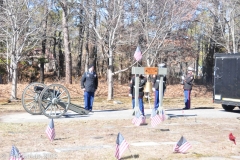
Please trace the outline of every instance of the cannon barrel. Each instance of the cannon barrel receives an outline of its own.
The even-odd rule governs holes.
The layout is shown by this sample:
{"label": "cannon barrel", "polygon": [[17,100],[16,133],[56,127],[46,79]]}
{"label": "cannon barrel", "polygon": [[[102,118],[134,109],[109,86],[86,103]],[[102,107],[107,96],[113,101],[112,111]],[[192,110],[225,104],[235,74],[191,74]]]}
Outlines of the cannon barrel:
{"label": "cannon barrel", "polygon": [[34,86],[34,91],[41,91],[45,88],[44,87],[38,86]]}

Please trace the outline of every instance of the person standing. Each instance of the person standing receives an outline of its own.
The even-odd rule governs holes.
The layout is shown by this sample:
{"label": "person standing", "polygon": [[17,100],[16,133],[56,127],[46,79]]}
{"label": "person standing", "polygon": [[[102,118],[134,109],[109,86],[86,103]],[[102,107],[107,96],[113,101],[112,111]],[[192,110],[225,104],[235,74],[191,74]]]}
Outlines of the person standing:
{"label": "person standing", "polygon": [[147,80],[143,75],[140,75],[139,78],[139,96],[137,97],[135,97],[135,77],[132,78],[130,82],[130,91],[129,96],[133,97],[132,98],[132,107],[134,110],[135,104],[135,98],[138,98],[139,104],[139,108],[141,112],[142,115],[145,116],[144,111],[144,104],[143,100],[144,92],[144,85],[146,84]]}
{"label": "person standing", "polygon": [[191,98],[190,97],[193,83],[194,79],[194,77],[193,73],[194,69],[192,67],[188,67],[188,71],[186,76],[183,81],[184,96],[184,100],[185,106],[183,109],[190,109],[191,102]]}
{"label": "person standing", "polygon": [[[167,81],[166,75],[163,76],[163,75],[155,75],[154,79],[153,80],[153,89],[151,89],[155,92],[154,107],[157,112],[159,105],[160,102],[159,97],[159,84],[161,76],[162,76],[164,77],[163,78],[163,87],[162,85],[163,89],[163,95],[162,93],[163,97],[166,89],[166,79]],[[165,68],[165,64],[163,63],[162,63],[158,65],[160,68]]]}
{"label": "person standing", "polygon": [[95,91],[97,90],[98,86],[98,77],[96,73],[95,71],[94,73],[94,66],[92,63],[88,68],[88,72],[85,72],[81,79],[81,87],[84,92],[84,101],[85,109],[91,111],[92,111],[93,104]]}

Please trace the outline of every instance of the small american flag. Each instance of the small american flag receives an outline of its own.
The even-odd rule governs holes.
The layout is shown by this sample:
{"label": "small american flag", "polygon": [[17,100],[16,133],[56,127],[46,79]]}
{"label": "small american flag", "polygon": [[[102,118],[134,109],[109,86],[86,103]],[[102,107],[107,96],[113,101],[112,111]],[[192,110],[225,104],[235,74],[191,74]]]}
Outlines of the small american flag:
{"label": "small american flag", "polygon": [[162,121],[161,117],[157,114],[155,109],[153,107],[152,111],[151,116],[150,120],[151,118],[151,126],[154,127],[161,123]]}
{"label": "small american flag", "polygon": [[136,48],[135,54],[134,52],[134,57],[136,60],[137,61],[141,60],[142,58],[142,56],[139,46]]}
{"label": "small american flag", "polygon": [[55,132],[53,119],[51,119],[49,124],[46,129],[46,133],[48,137],[51,141],[54,140],[55,136]]}
{"label": "small american flag", "polygon": [[138,119],[139,119],[140,115],[139,111],[135,111],[135,115],[133,119],[132,118],[132,123],[135,124]]}
{"label": "small american flag", "polygon": [[133,124],[137,126],[141,126],[139,125],[144,124],[146,123],[146,119],[145,116],[141,115],[139,111],[135,111],[135,115],[132,121]]}
{"label": "small american flag", "polygon": [[174,147],[174,150],[172,151],[180,153],[185,153],[190,147],[191,149],[191,145],[188,141],[187,143],[187,140],[182,136],[180,140],[178,142]]}
{"label": "small american flag", "polygon": [[24,160],[23,156],[21,154],[17,148],[17,146],[16,148],[13,144],[10,155],[10,159],[8,160]]}
{"label": "small american flag", "polygon": [[115,157],[119,160],[121,157],[123,153],[129,146],[129,145],[121,134],[122,133],[118,133],[117,139],[116,142],[116,150]]}

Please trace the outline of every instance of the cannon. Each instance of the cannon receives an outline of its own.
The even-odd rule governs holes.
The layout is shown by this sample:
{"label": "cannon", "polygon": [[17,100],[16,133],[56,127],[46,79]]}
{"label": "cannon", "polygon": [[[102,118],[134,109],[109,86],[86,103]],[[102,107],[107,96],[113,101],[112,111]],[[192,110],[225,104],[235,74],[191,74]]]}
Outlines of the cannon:
{"label": "cannon", "polygon": [[68,109],[77,113],[81,115],[86,115],[90,112],[79,105],[73,104],[70,101],[70,95],[68,91],[63,85],[57,84],[52,84],[48,86],[42,83],[35,82],[30,84],[29,84],[24,90],[22,94],[22,103],[24,110],[33,115],[40,115],[42,114],[50,118],[58,118],[62,116],[66,113]]}

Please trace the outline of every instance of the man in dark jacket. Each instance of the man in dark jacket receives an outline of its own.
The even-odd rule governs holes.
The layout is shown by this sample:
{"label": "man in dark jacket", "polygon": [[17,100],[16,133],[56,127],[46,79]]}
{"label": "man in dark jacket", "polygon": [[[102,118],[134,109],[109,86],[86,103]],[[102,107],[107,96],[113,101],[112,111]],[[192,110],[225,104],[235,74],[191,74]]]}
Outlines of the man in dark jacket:
{"label": "man in dark jacket", "polygon": [[190,102],[191,98],[190,97],[193,83],[194,79],[194,75],[193,74],[194,69],[190,67],[188,67],[188,72],[186,76],[183,81],[184,97],[185,107],[182,109],[190,109]]}
{"label": "man in dark jacket", "polygon": [[[153,79],[153,91],[155,92],[155,96],[154,105],[155,110],[158,110],[160,100],[159,102],[159,87],[160,77],[163,75],[155,75],[155,77]],[[163,95],[162,93],[163,97],[166,89],[166,79],[167,81],[165,74],[163,77]],[[160,69],[161,68],[165,68],[165,64],[164,63],[160,63],[162,64],[159,64]]]}
{"label": "man in dark jacket", "polygon": [[[139,78],[139,96],[137,97],[139,101],[139,108],[143,116],[144,116],[144,105],[143,101],[144,91],[144,85],[146,84],[147,80],[143,75],[140,75]],[[130,85],[130,92],[129,94],[132,98],[132,106],[134,109],[135,105],[135,97],[136,99],[135,94],[135,78],[134,76],[131,80]]]}
{"label": "man in dark jacket", "polygon": [[98,79],[97,75],[94,71],[94,65],[90,64],[88,68],[88,72],[85,72],[81,79],[81,87],[84,92],[84,99],[85,109],[91,111],[92,111],[92,109],[94,98],[94,94],[98,87]]}

